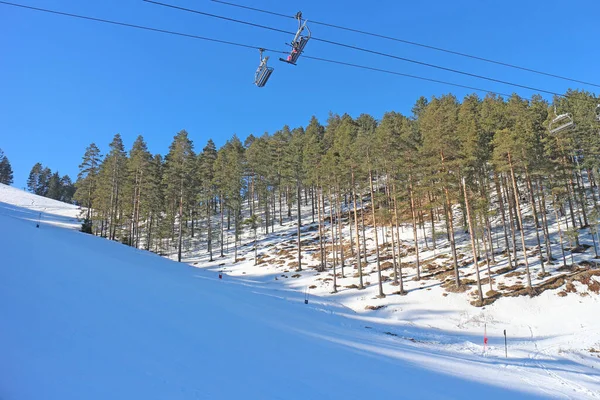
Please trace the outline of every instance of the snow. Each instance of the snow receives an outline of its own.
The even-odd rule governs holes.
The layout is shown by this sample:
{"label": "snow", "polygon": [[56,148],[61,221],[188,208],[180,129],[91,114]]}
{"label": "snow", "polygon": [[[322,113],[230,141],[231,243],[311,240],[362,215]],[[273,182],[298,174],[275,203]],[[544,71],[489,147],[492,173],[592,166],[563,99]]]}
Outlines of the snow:
{"label": "snow", "polygon": [[[175,263],[167,259],[77,231],[78,207],[55,202],[0,185],[0,387],[0,399],[238,399],[257,399],[472,398],[600,398],[600,358],[585,347],[600,349],[597,295],[580,296],[584,286],[562,298],[553,289],[535,297],[505,297],[482,309],[471,306],[463,292],[443,297],[438,284],[430,290],[414,290],[407,296],[388,295],[385,299],[375,299],[376,281],[364,291],[345,289],[333,296],[325,283],[310,291],[309,304],[304,304],[304,289],[321,277],[313,270],[304,271],[299,278],[290,278],[294,272],[284,273],[286,265],[253,265],[251,245],[240,254],[248,260],[234,264],[227,258],[211,263],[196,255],[196,266]],[[509,358],[504,358],[503,329],[509,333]],[[482,324],[486,323],[490,346],[484,354]],[[386,305],[377,311],[365,311],[365,305]],[[42,216],[40,229],[35,228],[40,211]],[[223,279],[218,279],[217,270],[224,270]],[[261,243],[276,245],[276,238]]]}

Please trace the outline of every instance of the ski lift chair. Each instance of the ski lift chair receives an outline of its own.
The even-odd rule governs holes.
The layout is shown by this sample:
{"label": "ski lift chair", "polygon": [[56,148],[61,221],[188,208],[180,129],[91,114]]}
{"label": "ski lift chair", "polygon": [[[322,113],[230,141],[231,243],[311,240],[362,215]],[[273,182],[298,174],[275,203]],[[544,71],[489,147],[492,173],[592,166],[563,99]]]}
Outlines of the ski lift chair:
{"label": "ski lift chair", "polygon": [[599,122],[600,122],[600,104],[598,104],[596,108],[596,121]]}
{"label": "ski lift chair", "polygon": [[[302,22],[302,13],[298,12],[296,15],[296,19],[298,20],[298,29],[296,34],[291,44],[292,49],[287,59],[281,58],[279,60],[296,66],[297,61],[311,37],[311,31],[307,25],[307,21]],[[307,35],[302,35],[305,28],[307,31]]]}
{"label": "ski lift chair", "polygon": [[264,87],[274,70],[274,68],[267,65],[269,57],[267,56],[263,58],[263,53],[264,49],[260,49],[260,63],[257,69],[255,74],[255,78],[254,82],[257,87]]}
{"label": "ski lift chair", "polygon": [[[554,134],[562,132],[574,126],[575,125],[571,114],[565,113],[556,116],[550,123],[549,128],[550,134]],[[556,108],[555,111],[556,114]]]}

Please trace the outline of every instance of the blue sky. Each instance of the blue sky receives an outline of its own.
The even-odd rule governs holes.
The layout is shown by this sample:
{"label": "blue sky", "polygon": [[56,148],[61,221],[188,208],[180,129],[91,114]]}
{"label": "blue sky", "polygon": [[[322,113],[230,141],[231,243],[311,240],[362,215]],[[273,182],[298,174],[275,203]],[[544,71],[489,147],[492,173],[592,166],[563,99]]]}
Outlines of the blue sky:
{"label": "blue sky", "polygon": [[[277,62],[278,54],[270,58],[276,70],[265,88],[256,88],[251,82],[259,60],[258,51],[19,9],[0,4],[0,145],[13,166],[16,187],[24,187],[30,169],[37,161],[75,179],[85,147],[95,141],[105,153],[114,134],[120,132],[128,149],[138,134],[144,135],[152,152],[165,154],[175,133],[185,128],[199,151],[210,137],[220,146],[235,133],[242,138],[278,130],[285,125],[305,126],[314,114],[324,123],[329,113],[369,114],[379,118],[389,110],[408,114],[417,97],[453,93],[462,98],[468,90],[300,58],[297,67]],[[596,83],[600,82],[597,26],[600,4],[595,0],[555,1],[490,1],[472,0],[413,2],[382,0],[369,2],[344,0],[289,2],[270,0],[230,0],[239,3],[292,15],[301,8],[305,18],[343,25],[464,52]],[[17,3],[283,50],[290,36],[148,4],[140,0],[12,0]],[[569,87],[585,89],[597,93],[598,89],[397,43],[313,25],[314,36],[563,93]],[[304,54],[339,60],[504,92],[530,96],[533,92],[311,41]],[[232,8],[205,0],[163,0],[164,2],[238,18],[288,30],[295,30],[295,21]]]}

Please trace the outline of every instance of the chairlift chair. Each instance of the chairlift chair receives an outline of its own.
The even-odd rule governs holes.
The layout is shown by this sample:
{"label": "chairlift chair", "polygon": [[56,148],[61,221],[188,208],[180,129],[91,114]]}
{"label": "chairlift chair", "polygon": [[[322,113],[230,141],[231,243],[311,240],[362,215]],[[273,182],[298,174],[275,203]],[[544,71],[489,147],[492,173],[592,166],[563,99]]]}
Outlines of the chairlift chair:
{"label": "chairlift chair", "polygon": [[[561,132],[574,126],[575,125],[571,114],[565,113],[556,116],[550,123],[549,128],[550,134],[555,134]],[[555,112],[556,114],[556,107]]]}
{"label": "chairlift chair", "polygon": [[268,60],[270,56],[263,57],[263,53],[264,49],[259,49],[260,55],[260,63],[257,69],[255,74],[255,78],[254,82],[257,87],[264,87],[274,70],[274,68],[267,65]]}
{"label": "chairlift chair", "polygon": [[596,108],[596,119],[599,123],[600,121],[600,104],[598,104]]}
{"label": "chairlift chair", "polygon": [[[302,22],[302,13],[298,12],[296,15],[296,19],[298,20],[298,29],[296,34],[291,44],[292,49],[287,59],[281,58],[279,60],[296,66],[297,61],[311,37],[311,31],[307,25],[307,21]],[[305,28],[307,32],[307,35],[302,35]]]}

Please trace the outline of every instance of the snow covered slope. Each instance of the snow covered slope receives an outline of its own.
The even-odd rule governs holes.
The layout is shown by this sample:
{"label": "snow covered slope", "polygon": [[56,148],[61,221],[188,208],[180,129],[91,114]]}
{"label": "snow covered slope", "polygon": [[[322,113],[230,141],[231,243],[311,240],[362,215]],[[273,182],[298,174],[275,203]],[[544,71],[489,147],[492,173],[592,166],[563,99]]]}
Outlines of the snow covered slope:
{"label": "snow covered slope", "polygon": [[356,313],[328,298],[312,297],[306,305],[302,293],[257,281],[226,276],[220,281],[213,271],[194,268],[71,229],[44,223],[38,230],[30,215],[39,211],[8,204],[0,197],[0,341],[0,400],[23,399],[327,399],[468,398],[481,396],[490,399],[550,397],[573,398],[597,398],[600,388],[597,359],[577,360],[534,354],[529,357],[484,357],[478,352],[459,352],[442,342],[449,332],[432,329],[390,326],[380,320]]}
{"label": "snow covered slope", "polygon": [[77,220],[81,210],[78,206],[39,196],[33,194],[4,184],[0,184],[0,211],[3,215],[20,218],[43,223],[68,227],[75,227],[79,228],[80,224]]}

